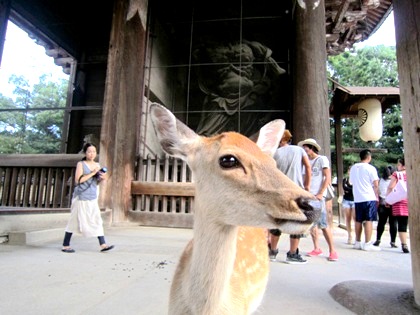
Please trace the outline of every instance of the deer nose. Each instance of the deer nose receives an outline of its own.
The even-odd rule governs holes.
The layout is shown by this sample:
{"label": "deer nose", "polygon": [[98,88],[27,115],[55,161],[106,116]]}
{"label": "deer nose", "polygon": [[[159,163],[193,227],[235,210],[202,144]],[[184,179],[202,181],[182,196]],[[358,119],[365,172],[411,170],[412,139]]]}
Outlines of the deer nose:
{"label": "deer nose", "polygon": [[314,222],[319,219],[321,212],[321,202],[318,200],[310,199],[301,197],[295,200],[297,204],[307,218],[307,222]]}

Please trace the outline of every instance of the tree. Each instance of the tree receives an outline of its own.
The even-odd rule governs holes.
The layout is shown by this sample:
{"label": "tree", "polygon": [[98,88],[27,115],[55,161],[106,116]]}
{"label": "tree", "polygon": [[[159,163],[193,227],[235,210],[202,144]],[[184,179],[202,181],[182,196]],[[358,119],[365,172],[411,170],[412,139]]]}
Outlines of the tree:
{"label": "tree", "polygon": [[17,112],[12,111],[10,110],[16,108],[16,106],[12,99],[4,96],[0,94],[0,153],[15,153],[18,142],[18,135],[21,129],[22,114]]}
{"label": "tree", "polygon": [[361,86],[382,87],[391,86],[395,87],[399,86],[396,56],[396,51],[395,47],[391,47],[380,45],[373,47],[367,47],[356,50],[346,51],[341,54],[336,56],[332,56],[328,58],[328,68],[331,75],[336,81],[345,86]]}
{"label": "tree", "polygon": [[41,76],[38,83],[34,85],[32,90],[26,78],[13,75],[9,79],[15,86],[14,94],[15,100],[6,97],[0,94],[0,153],[4,154],[9,153],[59,153],[61,141],[64,110],[60,109],[65,107],[68,81],[62,80],[56,82],[48,81],[45,75]]}
{"label": "tree", "polygon": [[[33,129],[32,133],[28,133],[28,140],[32,144],[32,148],[37,152],[52,153],[58,153],[60,148],[62,129],[64,114],[64,110],[45,110],[41,111],[35,111],[31,116],[31,120],[30,124]],[[39,83],[34,86],[32,94],[32,108],[64,108],[66,104],[67,80],[61,80],[61,82],[47,82],[45,76],[42,76]]]}
{"label": "tree", "polygon": [[[329,57],[327,66],[331,78],[345,86],[378,86],[385,87],[389,86],[398,87],[399,83],[397,70],[396,51],[395,47],[388,47],[382,45],[374,47],[367,47],[357,50],[348,51],[336,56]],[[372,162],[378,169],[390,164],[395,164],[398,157],[403,156],[402,118],[400,104],[395,104],[383,114],[383,135],[381,139],[373,145],[376,148],[387,149],[389,153],[381,154],[375,154],[375,158]],[[359,136],[357,119],[347,118],[341,120],[342,128],[343,148],[367,148],[373,146],[362,141]],[[359,160],[358,156],[352,155],[344,155],[344,170],[348,166]]]}

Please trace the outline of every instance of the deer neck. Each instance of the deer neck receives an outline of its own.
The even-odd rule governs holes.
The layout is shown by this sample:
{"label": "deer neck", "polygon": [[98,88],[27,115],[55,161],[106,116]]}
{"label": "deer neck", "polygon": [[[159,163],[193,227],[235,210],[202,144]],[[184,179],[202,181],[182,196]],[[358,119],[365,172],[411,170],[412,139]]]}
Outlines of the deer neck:
{"label": "deer neck", "polygon": [[194,225],[194,246],[190,269],[190,287],[192,296],[194,296],[194,302],[200,314],[221,314],[224,302],[229,296],[229,282],[233,272],[236,254],[236,247],[238,227],[225,225],[209,220],[197,210]]}

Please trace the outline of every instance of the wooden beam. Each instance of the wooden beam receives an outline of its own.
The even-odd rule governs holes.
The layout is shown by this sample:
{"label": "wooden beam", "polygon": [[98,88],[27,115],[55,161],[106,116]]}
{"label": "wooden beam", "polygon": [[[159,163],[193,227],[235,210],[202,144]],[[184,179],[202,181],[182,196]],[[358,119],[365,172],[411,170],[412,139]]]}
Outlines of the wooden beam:
{"label": "wooden beam", "polygon": [[1,206],[0,209],[0,215],[31,214],[42,214],[61,213],[70,213],[71,208],[45,208],[23,207],[11,207]]}
{"label": "wooden beam", "polygon": [[193,183],[189,182],[147,182],[133,181],[131,185],[131,194],[136,195],[157,195],[170,196],[193,197],[195,194],[195,187]]}
{"label": "wooden beam", "polygon": [[129,220],[141,226],[167,227],[180,228],[193,228],[194,216],[192,213],[178,213],[156,212],[152,212],[134,211],[130,210],[128,213]]}
{"label": "wooden beam", "polygon": [[0,156],[0,167],[76,167],[77,162],[83,158],[84,154],[4,154]]}
{"label": "wooden beam", "polygon": [[342,153],[360,153],[362,150],[367,149],[371,151],[373,153],[388,153],[388,151],[387,149],[371,148],[343,148],[342,151]]}
{"label": "wooden beam", "polygon": [[340,7],[338,10],[334,19],[334,26],[332,32],[335,33],[340,33],[341,29],[341,24],[343,20],[343,18],[348,9],[349,5],[349,0],[344,0],[340,6]]}

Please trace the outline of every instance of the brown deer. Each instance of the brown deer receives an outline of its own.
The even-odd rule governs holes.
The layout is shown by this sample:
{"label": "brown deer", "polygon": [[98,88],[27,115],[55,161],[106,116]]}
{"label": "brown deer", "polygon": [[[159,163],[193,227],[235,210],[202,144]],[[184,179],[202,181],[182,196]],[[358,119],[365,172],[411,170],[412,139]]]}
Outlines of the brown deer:
{"label": "brown deer", "polygon": [[308,204],[313,195],[300,188],[277,169],[275,161],[268,153],[273,154],[286,127],[283,120],[276,120],[269,123],[261,129],[257,144],[238,133],[228,132],[208,138],[200,136],[176,118],[171,112],[161,105],[154,103],[150,107],[151,117],[157,136],[164,151],[187,162],[193,173],[195,186],[195,199],[193,239],[189,243],[182,254],[174,276],[170,294],[169,314],[229,315],[249,314],[256,310],[262,300],[268,279],[269,265],[267,241],[265,232],[267,228],[278,228],[285,233],[298,234],[306,231],[320,213]]}

